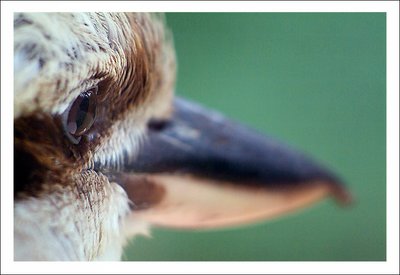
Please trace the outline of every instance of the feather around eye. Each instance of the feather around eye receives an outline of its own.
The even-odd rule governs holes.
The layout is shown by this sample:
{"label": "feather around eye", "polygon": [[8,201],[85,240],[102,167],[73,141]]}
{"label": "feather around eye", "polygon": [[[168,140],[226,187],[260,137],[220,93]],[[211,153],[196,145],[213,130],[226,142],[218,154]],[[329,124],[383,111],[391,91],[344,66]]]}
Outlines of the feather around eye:
{"label": "feather around eye", "polygon": [[81,136],[88,132],[88,131],[92,126],[95,121],[96,117],[97,97],[97,87],[93,87],[78,96],[72,104],[67,110],[63,116],[65,130],[68,137],[73,144],[78,144],[81,138]]}

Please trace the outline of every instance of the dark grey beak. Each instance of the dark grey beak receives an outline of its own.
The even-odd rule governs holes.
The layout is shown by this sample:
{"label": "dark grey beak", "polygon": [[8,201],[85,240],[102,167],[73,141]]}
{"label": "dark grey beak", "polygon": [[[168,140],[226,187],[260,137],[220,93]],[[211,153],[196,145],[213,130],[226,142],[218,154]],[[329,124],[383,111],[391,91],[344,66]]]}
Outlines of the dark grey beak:
{"label": "dark grey beak", "polygon": [[[134,172],[135,176],[126,177],[126,185],[133,203],[133,209],[147,213],[151,221],[163,225],[190,227],[205,227],[222,226],[266,218],[300,208],[331,194],[338,202],[345,204],[350,201],[350,196],[340,179],[330,171],[303,154],[284,144],[256,132],[225,118],[220,114],[183,99],[176,99],[174,103],[174,113],[168,121],[150,121],[149,126],[148,138],[144,143],[137,158],[127,166],[127,171]],[[186,208],[179,217],[168,212],[169,218],[163,218],[165,208],[177,208],[178,202]],[[210,204],[217,208],[226,201],[229,206],[225,210],[203,213],[202,204]],[[138,195],[138,182],[141,182],[140,186],[153,186],[150,193],[146,188],[147,199],[143,199],[143,194]],[[194,211],[189,198],[197,196],[204,196],[195,204]],[[213,190],[219,190],[221,200],[211,194]],[[237,209],[231,213],[228,209],[239,204],[244,204]],[[193,212],[196,217],[196,211],[203,214],[192,220]],[[224,198],[229,192],[233,192],[232,197]],[[254,197],[254,207],[249,207]],[[181,196],[174,193],[171,197],[171,192],[180,192]],[[245,194],[246,199],[240,198],[241,194]],[[173,187],[179,181],[179,187]],[[269,211],[262,211],[263,206]],[[192,191],[198,194],[187,194]],[[251,193],[257,195],[252,198]],[[155,200],[154,193],[158,194]],[[260,198],[265,192],[266,196]],[[198,187],[193,189],[193,184]]]}

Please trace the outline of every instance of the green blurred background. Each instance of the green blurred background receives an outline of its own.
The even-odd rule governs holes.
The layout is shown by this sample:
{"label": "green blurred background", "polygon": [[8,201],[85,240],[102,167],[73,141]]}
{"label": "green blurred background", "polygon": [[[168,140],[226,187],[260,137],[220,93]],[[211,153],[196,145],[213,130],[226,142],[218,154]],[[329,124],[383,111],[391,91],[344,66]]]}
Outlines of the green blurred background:
{"label": "green blurred background", "polygon": [[329,166],[346,180],[356,199],[355,205],[347,209],[339,207],[330,199],[304,211],[271,221],[238,228],[212,231],[185,231],[161,229],[153,229],[151,238],[139,237],[125,251],[124,260],[172,260],[263,261],[374,260],[381,261],[386,259],[386,118],[386,15],[381,13],[167,13],[167,23],[173,30],[179,65],[177,89],[177,94],[196,100],[229,116],[293,145]]}

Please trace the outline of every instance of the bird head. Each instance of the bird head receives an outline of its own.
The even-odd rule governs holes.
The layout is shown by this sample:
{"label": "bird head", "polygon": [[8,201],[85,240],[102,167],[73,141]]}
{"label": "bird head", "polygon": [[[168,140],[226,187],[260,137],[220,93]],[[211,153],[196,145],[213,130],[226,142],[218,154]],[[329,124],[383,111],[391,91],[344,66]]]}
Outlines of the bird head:
{"label": "bird head", "polygon": [[126,239],[133,235],[147,232],[148,225],[154,225],[179,228],[212,228],[232,226],[268,219],[303,208],[326,197],[333,196],[338,202],[349,202],[349,194],[337,176],[307,156],[272,138],[258,133],[198,104],[174,96],[176,64],[172,35],[165,25],[163,16],[158,14],[134,13],[16,13],[14,19],[14,225],[15,258],[22,260],[86,260],[119,259]]}

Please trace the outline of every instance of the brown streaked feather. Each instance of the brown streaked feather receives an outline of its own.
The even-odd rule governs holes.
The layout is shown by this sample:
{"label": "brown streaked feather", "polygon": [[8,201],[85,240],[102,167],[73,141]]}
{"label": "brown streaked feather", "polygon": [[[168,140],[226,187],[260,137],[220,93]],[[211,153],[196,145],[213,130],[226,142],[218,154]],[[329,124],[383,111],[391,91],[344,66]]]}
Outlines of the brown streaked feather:
{"label": "brown streaked feather", "polygon": [[[34,63],[37,58],[41,64],[37,73],[27,86],[19,86],[25,81],[26,75],[16,73],[14,138],[16,158],[15,164],[19,169],[16,173],[16,193],[27,191],[33,193],[40,189],[40,185],[51,184],[57,174],[59,178],[70,173],[80,173],[81,167],[91,167],[98,147],[108,141],[115,130],[112,126],[122,123],[128,117],[136,117],[134,126],[139,128],[143,126],[148,117],[168,113],[175,79],[175,58],[170,34],[166,33],[162,16],[139,13],[120,14],[116,13],[104,14],[89,14],[81,20],[76,14],[56,14],[16,14],[14,27],[16,35],[15,51],[24,55],[26,62]],[[88,133],[83,136],[79,146],[72,145],[64,134],[63,115],[53,110],[59,110],[63,104],[71,104],[77,93],[83,92],[92,85],[98,85],[99,99],[96,122]],[[65,30],[76,36],[77,40],[72,48],[67,48],[57,36],[57,32]],[[25,33],[29,31],[38,36],[37,40],[27,43]],[[159,106],[167,106],[162,108],[148,108],[151,104],[155,105],[157,101],[162,102]],[[60,30],[53,29],[51,23],[64,28]],[[88,19],[90,23],[80,23]]]}
{"label": "brown streaked feather", "polygon": [[[135,221],[126,233],[125,221],[128,215],[129,200],[120,186],[108,180],[96,166],[103,168],[107,166],[118,165],[125,151],[135,153],[147,122],[151,117],[169,115],[175,80],[175,57],[170,33],[165,28],[162,16],[140,13],[16,13],[14,19],[14,167],[14,198],[14,226],[15,260],[80,260],[119,259],[128,234],[139,234],[146,231],[147,224]],[[79,144],[72,144],[66,134],[65,124],[69,109],[77,97],[93,86],[98,86],[97,117],[95,123],[81,138]]]}

